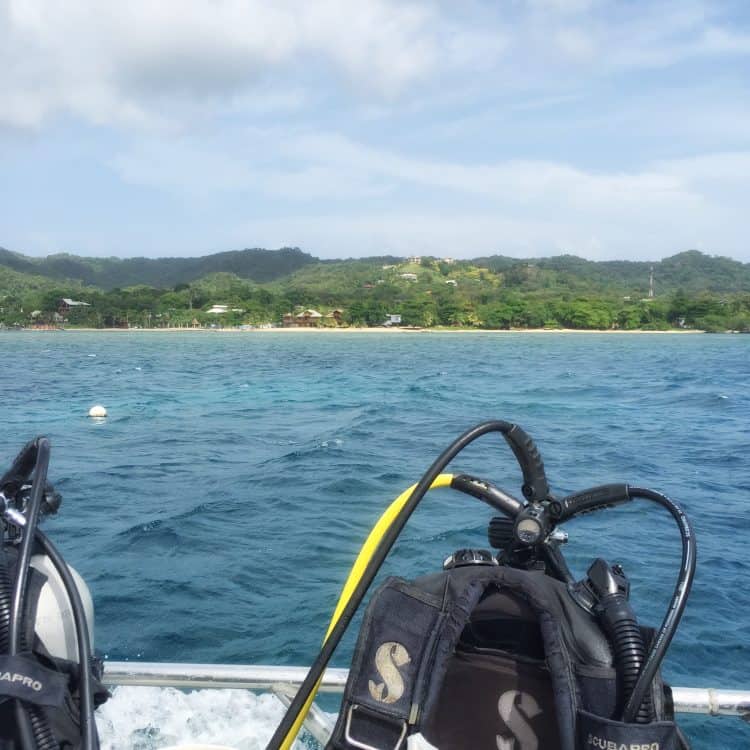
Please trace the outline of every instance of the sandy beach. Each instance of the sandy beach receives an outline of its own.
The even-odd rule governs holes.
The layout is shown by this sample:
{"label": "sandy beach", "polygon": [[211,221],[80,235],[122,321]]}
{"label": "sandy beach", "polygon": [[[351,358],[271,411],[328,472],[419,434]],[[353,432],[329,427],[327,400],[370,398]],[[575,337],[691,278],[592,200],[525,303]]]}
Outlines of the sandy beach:
{"label": "sandy beach", "polygon": [[[385,334],[389,335],[406,334],[557,334],[658,335],[675,334],[680,335],[705,333],[705,331],[696,329],[647,330],[637,329],[633,330],[615,329],[526,328],[496,329],[454,328],[370,327],[345,327],[311,327],[245,328],[184,328],[180,327],[148,328],[70,328],[60,329],[67,333],[74,332],[116,333],[123,334],[181,333],[188,334],[301,334],[310,335],[331,334],[335,335],[346,334]],[[46,329],[38,332],[50,332]],[[36,330],[31,328],[23,330]]]}

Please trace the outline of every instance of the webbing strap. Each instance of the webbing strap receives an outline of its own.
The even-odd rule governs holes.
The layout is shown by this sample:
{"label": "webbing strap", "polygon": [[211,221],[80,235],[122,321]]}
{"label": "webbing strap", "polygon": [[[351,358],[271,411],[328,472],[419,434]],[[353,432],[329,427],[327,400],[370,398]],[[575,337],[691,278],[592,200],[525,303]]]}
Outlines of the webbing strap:
{"label": "webbing strap", "polygon": [[31,654],[10,656],[6,654],[0,656],[0,698],[16,698],[34,704],[48,706],[61,706],[64,702],[67,683],[65,675],[42,666]]}
{"label": "webbing strap", "polygon": [[402,744],[401,729],[407,726],[409,735],[425,726],[438,700],[445,673],[458,641],[477,604],[490,587],[518,592],[537,611],[551,656],[550,674],[556,695],[561,690],[562,700],[556,700],[559,726],[570,740],[561,744],[561,750],[573,750],[575,718],[575,689],[569,663],[564,657],[564,644],[549,610],[545,595],[527,572],[506,568],[476,566],[454,569],[410,582],[390,577],[376,592],[367,609],[357,644],[338,722],[328,746],[329,750],[348,750],[354,748],[372,748],[390,750]]}

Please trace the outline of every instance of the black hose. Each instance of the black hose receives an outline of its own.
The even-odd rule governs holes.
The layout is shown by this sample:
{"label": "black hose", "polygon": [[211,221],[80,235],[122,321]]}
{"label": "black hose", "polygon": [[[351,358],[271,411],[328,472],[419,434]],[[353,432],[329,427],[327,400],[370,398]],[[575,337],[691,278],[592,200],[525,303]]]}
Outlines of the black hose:
{"label": "black hose", "polygon": [[46,477],[49,461],[49,443],[46,438],[39,438],[37,442],[38,449],[34,480],[30,498],[26,512],[26,522],[22,539],[19,549],[16,576],[14,584],[9,628],[10,654],[15,655],[19,648],[23,623],[23,608],[33,546],[40,508],[46,482]]}
{"label": "black hose", "polygon": [[667,508],[679,526],[682,540],[682,556],[679,577],[670,604],[662,624],[653,641],[651,647],[623,712],[623,722],[633,722],[638,714],[668,647],[675,633],[687,602],[695,572],[697,550],[694,533],[689,520],[680,507],[668,497],[651,489],[629,487],[630,497],[638,497],[650,500]]}
{"label": "black hose", "polygon": [[575,584],[575,579],[567,564],[566,560],[561,552],[556,546],[549,544],[542,545],[542,551],[548,570],[548,574],[557,579],[570,586]]}
{"label": "black hose", "polygon": [[[4,545],[0,539],[0,653],[8,653],[10,640],[9,636],[12,596],[12,587]],[[58,745],[53,736],[41,706],[27,705],[32,734],[38,750],[58,750]],[[20,633],[19,648],[22,653],[28,649],[23,628]]]}
{"label": "black hose", "polygon": [[0,654],[4,654],[8,653],[9,647],[9,632],[12,604],[12,586],[5,552],[4,539],[0,539]]}
{"label": "black hose", "polygon": [[25,708],[28,714],[37,750],[59,750],[59,744],[56,740],[49,726],[49,724],[41,706],[31,705],[26,705]]}
{"label": "black hose", "polygon": [[[26,587],[28,579],[33,543],[46,482],[50,451],[49,441],[43,437],[35,439],[36,459],[33,484],[26,512],[26,523],[18,554],[16,575],[14,583],[9,626],[9,635],[8,654],[15,657],[20,651]],[[15,699],[14,704],[21,744],[23,750],[33,750],[39,747],[39,741],[46,742],[46,735],[38,730],[46,722],[43,716],[37,716],[36,721],[32,723],[31,717],[27,707],[21,700]]]}
{"label": "black hose", "polygon": [[[634,613],[626,596],[621,593],[607,594],[598,602],[601,608],[600,620],[613,648],[613,653],[621,694],[621,706],[627,703],[631,696],[646,657],[646,649],[641,631]],[[642,701],[635,719],[636,723],[650,723],[653,719],[653,711],[650,690]]]}
{"label": "black hose", "polygon": [[80,680],[79,684],[80,704],[79,710],[82,739],[82,750],[94,750],[96,746],[96,732],[91,674],[91,649],[85,612],[78,588],[68,567],[61,555],[54,545],[42,531],[37,529],[36,538],[43,551],[49,558],[60,576],[70,602],[73,615],[78,647],[78,656],[80,668]]}
{"label": "black hose", "polygon": [[[514,424],[498,420],[479,424],[459,437],[442,453],[424,474],[400,512],[385,533],[333,629],[327,638],[265,750],[279,750],[319,680],[373,580],[409,518],[436,478],[461,451],[478,438],[490,432],[501,432],[519,457],[509,436],[513,430],[520,431]],[[543,469],[537,451],[534,465],[534,477],[543,476]],[[539,480],[538,485],[543,487],[547,482]],[[526,478],[527,468],[521,463]],[[523,437],[530,441],[524,432]]]}

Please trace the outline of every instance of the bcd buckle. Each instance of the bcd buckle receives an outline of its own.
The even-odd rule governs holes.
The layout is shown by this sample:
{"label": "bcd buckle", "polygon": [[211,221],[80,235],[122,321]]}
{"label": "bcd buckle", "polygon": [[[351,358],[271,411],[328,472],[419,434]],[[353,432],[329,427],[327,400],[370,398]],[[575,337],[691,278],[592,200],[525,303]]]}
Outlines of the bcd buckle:
{"label": "bcd buckle", "polygon": [[364,707],[358,704],[353,704],[348,708],[344,733],[345,739],[351,746],[364,750],[384,750],[356,739],[351,736],[351,725],[354,711],[358,710],[371,715],[382,721],[383,720],[388,721],[400,728],[400,733],[395,745],[387,750],[398,750],[401,748],[407,733],[408,726],[406,721],[384,716],[382,714],[369,711]]}

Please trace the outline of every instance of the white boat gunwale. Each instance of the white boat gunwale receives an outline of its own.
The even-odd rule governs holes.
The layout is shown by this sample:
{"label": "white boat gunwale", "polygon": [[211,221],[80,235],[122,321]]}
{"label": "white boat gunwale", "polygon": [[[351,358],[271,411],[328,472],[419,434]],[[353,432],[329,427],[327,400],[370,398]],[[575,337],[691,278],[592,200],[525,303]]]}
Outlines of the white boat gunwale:
{"label": "white boat gunwale", "polygon": [[[109,686],[142,686],[171,687],[181,689],[242,689],[274,692],[286,705],[308,673],[308,667],[265,665],[244,665],[105,661],[103,682]],[[750,690],[702,688],[672,687],[675,712],[705,714],[712,716],[736,716],[750,722]],[[348,675],[348,669],[329,668],[324,672],[319,692],[343,693]],[[320,740],[321,723],[325,724],[325,731],[329,731],[330,723],[323,712],[316,711],[307,728]]]}

